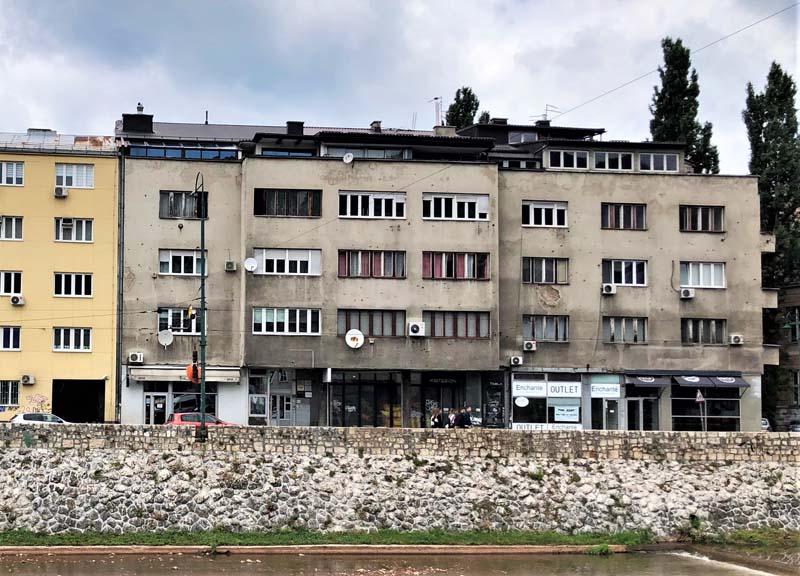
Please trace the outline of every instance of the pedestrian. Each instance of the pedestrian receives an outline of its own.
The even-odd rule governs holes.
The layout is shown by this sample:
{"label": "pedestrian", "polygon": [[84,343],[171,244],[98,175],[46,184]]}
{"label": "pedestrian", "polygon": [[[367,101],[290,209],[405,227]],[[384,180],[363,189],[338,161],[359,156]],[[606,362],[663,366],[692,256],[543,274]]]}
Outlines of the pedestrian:
{"label": "pedestrian", "polygon": [[432,409],[432,413],[430,421],[431,428],[443,428],[445,427],[444,423],[444,419],[440,409],[441,408],[435,407]]}
{"label": "pedestrian", "polygon": [[473,426],[472,421],[472,408],[471,406],[467,406],[465,411],[464,418],[464,427],[466,428],[470,428]]}
{"label": "pedestrian", "polygon": [[456,418],[455,426],[458,428],[466,428],[465,422],[466,418],[466,411],[464,407],[461,407]]}
{"label": "pedestrian", "polygon": [[457,428],[457,422],[458,414],[456,409],[452,408],[449,411],[447,428]]}

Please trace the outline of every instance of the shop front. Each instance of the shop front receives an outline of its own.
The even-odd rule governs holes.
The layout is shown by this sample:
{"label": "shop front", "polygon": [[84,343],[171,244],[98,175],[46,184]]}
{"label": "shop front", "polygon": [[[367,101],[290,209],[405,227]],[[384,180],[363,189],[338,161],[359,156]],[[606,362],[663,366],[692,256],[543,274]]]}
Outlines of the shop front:
{"label": "shop front", "polygon": [[541,373],[512,373],[511,379],[512,413],[512,430],[583,430],[583,408],[582,404],[583,388],[581,374]]}
{"label": "shop front", "polygon": [[320,371],[288,368],[250,368],[248,378],[248,398],[247,421],[248,425],[273,426],[310,426],[319,424],[319,409],[321,393]]}
{"label": "shop front", "polygon": [[671,394],[672,416],[672,430],[677,431],[742,431],[741,418],[741,398],[750,385],[740,377],[732,376],[705,376],[691,375],[689,376],[673,376],[672,381]]}

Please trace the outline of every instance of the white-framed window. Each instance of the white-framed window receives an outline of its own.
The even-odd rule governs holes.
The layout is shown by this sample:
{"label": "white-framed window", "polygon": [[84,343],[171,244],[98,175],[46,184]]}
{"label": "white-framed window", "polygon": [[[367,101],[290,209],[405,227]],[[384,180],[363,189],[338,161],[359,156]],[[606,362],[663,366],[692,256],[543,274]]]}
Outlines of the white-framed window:
{"label": "white-framed window", "polygon": [[353,191],[339,191],[339,216],[346,218],[398,219],[404,219],[406,196],[405,192],[375,192]]}
{"label": "white-framed window", "polygon": [[9,186],[24,186],[24,162],[0,162],[0,185]]}
{"label": "white-framed window", "polygon": [[483,253],[430,252],[426,250],[423,254],[423,261],[422,278],[427,279],[478,280],[488,280],[490,275],[489,260],[489,253]]}
{"label": "white-framed window", "polygon": [[695,288],[726,288],[726,282],[725,263],[715,262],[680,262],[680,283],[681,287]]}
{"label": "white-framed window", "polygon": [[69,188],[84,188],[89,189],[94,188],[94,165],[88,164],[68,164],[56,163],[56,186],[61,186]]}
{"label": "white-framed window", "polygon": [[601,228],[606,229],[631,230],[646,230],[646,204],[618,203],[601,203]]}
{"label": "white-framed window", "polygon": [[93,242],[93,219],[73,218],[57,217],[55,220],[55,241],[62,242],[68,242],[89,243]]}
{"label": "white-framed window", "polygon": [[17,351],[21,350],[20,343],[21,327],[17,326],[0,326],[0,351]]}
{"label": "white-framed window", "polygon": [[54,275],[54,296],[63,297],[92,297],[93,293],[92,273],[62,273],[56,272]]}
{"label": "white-framed window", "polygon": [[540,168],[540,161],[531,159],[526,160],[516,159],[505,159],[500,162],[500,166],[503,168],[520,169],[527,169],[531,170]]}
{"label": "white-framed window", "polygon": [[479,339],[488,339],[490,335],[489,312],[429,311],[423,311],[423,317],[429,337],[434,338]]}
{"label": "white-framed window", "polygon": [[338,276],[342,278],[386,278],[401,279],[406,277],[406,251],[358,250],[338,250]]}
{"label": "white-framed window", "polygon": [[91,352],[91,328],[53,327],[53,351],[59,351],[82,352]]}
{"label": "white-framed window", "polygon": [[602,282],[604,283],[625,286],[647,286],[647,261],[643,260],[603,260],[602,265]]}
{"label": "white-framed window", "polygon": [[423,193],[423,219],[444,220],[489,220],[489,195]]}
{"label": "white-framed window", "polygon": [[647,317],[631,317],[607,316],[602,319],[603,337],[603,341],[607,343],[641,344],[647,342]]}
{"label": "white-framed window", "polygon": [[588,169],[588,151],[572,150],[548,150],[549,168],[584,169]]}
{"label": "white-framed window", "polygon": [[508,143],[511,145],[517,145],[527,143],[534,142],[538,140],[538,133],[536,132],[510,131],[508,134]]}
{"label": "white-framed window", "polygon": [[0,380],[0,406],[8,407],[13,406],[19,406],[19,386],[20,382],[17,380]]}
{"label": "white-framed window", "polygon": [[[404,158],[404,149],[390,148],[358,148],[336,147],[327,146],[325,156],[342,158],[346,154],[351,153],[355,158],[376,159],[400,159]],[[411,150],[408,150],[409,158]]]}
{"label": "white-framed window", "polygon": [[321,272],[321,249],[294,249],[258,248],[254,250],[254,255],[259,264],[255,274],[278,275],[306,275],[319,276]]}
{"label": "white-framed window", "polygon": [[523,257],[523,268],[522,283],[545,284],[568,284],[568,264],[569,260],[565,258],[555,258]]}
{"label": "white-framed window", "polygon": [[523,315],[523,336],[524,340],[548,341],[553,342],[565,342],[569,341],[569,316],[565,315]]}
{"label": "white-framed window", "polygon": [[639,153],[640,164],[639,169],[642,171],[665,172],[678,172],[678,155],[666,153]]}
{"label": "white-framed window", "polygon": [[724,206],[719,206],[680,205],[679,209],[680,231],[685,232],[723,232],[725,229],[724,216]]}
{"label": "white-framed window", "polygon": [[367,337],[405,337],[405,323],[406,313],[402,310],[365,310],[339,309],[337,313],[337,334],[342,336],[352,329],[358,329]]}
{"label": "white-framed window", "polygon": [[0,216],[0,241],[21,241],[23,238],[23,218],[19,216]]}
{"label": "white-framed window", "polygon": [[540,201],[523,201],[522,206],[522,225],[534,227],[568,227],[567,214],[568,202]]}
{"label": "white-framed window", "polygon": [[200,320],[201,316],[198,309],[192,309],[191,318],[188,308],[158,308],[158,331],[170,330],[177,335],[200,335]]}
{"label": "white-framed window", "polygon": [[273,308],[253,308],[253,334],[278,335],[308,335],[319,336],[321,332],[321,311],[317,309]]}
{"label": "white-framed window", "polygon": [[633,153],[623,152],[606,152],[594,151],[594,170],[614,170],[633,171]]}
{"label": "white-framed window", "polygon": [[726,319],[690,318],[683,318],[681,321],[681,335],[683,344],[711,344],[718,345],[726,343]]}
{"label": "white-framed window", "polygon": [[18,271],[0,271],[0,296],[5,296],[18,295],[22,293],[21,287],[22,281],[22,272]]}
{"label": "white-framed window", "polygon": [[164,275],[198,276],[201,274],[202,264],[201,258],[202,254],[200,250],[183,250],[159,249],[159,274]]}

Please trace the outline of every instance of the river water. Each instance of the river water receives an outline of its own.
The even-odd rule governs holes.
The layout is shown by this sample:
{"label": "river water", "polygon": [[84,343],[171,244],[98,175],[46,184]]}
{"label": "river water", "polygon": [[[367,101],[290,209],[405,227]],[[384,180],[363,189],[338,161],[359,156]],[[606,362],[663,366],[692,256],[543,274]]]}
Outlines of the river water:
{"label": "river water", "polygon": [[601,557],[581,555],[537,556],[393,556],[379,557],[296,555],[267,556],[251,555],[216,556],[174,555],[156,556],[26,556],[0,557],[0,574],[12,574],[16,576],[165,576],[169,575],[216,576],[223,574],[227,576],[533,576],[715,576],[756,575],[765,573],[716,562],[686,554],[650,553],[632,553]]}

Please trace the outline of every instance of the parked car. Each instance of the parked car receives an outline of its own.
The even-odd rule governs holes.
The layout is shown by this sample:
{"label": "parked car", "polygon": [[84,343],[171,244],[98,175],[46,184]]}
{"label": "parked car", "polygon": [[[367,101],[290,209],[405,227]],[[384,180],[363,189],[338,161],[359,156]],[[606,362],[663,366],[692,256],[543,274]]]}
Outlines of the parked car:
{"label": "parked car", "polygon": [[791,420],[788,428],[789,432],[800,432],[800,420]]}
{"label": "parked car", "polygon": [[770,432],[774,431],[773,430],[769,421],[767,418],[762,418],[761,421],[761,431]]}
{"label": "parked car", "polygon": [[[173,426],[185,425],[199,427],[201,422],[201,412],[187,412],[185,413],[173,413],[169,415],[165,424]],[[205,414],[205,422],[207,427],[216,426],[232,426],[233,424],[223,421],[210,414]]]}
{"label": "parked car", "polygon": [[14,416],[10,421],[11,423],[18,424],[38,423],[39,424],[65,424],[69,423],[57,416],[51,413],[22,413]]}

